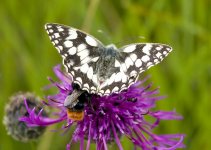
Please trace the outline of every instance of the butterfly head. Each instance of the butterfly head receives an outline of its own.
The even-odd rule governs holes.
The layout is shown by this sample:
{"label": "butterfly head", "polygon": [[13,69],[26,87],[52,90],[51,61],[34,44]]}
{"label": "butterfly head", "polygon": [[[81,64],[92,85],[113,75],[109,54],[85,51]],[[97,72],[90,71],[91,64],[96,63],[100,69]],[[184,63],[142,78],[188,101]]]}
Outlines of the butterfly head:
{"label": "butterfly head", "polygon": [[107,49],[117,50],[117,48],[114,44],[110,44],[106,46],[106,50]]}

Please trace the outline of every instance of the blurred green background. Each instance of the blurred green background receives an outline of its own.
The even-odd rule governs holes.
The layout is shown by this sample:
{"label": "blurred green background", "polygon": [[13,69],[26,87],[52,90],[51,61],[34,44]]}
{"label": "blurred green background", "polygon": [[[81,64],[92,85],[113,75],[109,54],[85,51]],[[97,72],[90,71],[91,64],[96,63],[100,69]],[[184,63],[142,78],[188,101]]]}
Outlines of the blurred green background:
{"label": "blurred green background", "polygon": [[[211,33],[210,29],[211,25],[211,1],[207,0],[179,0],[175,1],[169,0],[124,0],[120,1],[114,0],[82,0],[78,1],[68,0],[53,0],[49,1],[39,0],[6,0],[0,1],[0,120],[2,120],[4,107],[7,101],[9,96],[18,91],[31,91],[42,97],[46,94],[41,88],[48,84],[47,76],[55,77],[52,70],[53,66],[61,62],[61,58],[51,43],[44,29],[44,24],[48,22],[64,24],[78,28],[90,33],[106,44],[113,42],[120,46],[130,43],[141,42],[156,42],[169,44],[174,48],[173,52],[160,64],[146,72],[151,75],[150,81],[153,81],[155,87],[160,86],[161,95],[169,95],[166,99],[158,102],[157,109],[170,110],[175,110],[185,118],[180,121],[162,121],[160,126],[156,129],[155,133],[186,133],[185,143],[188,150],[196,150],[200,149],[207,150],[211,149],[210,139],[211,133],[211,100],[210,96],[211,90]],[[61,125],[50,127],[45,135],[36,142],[28,143],[17,142],[7,135],[4,126],[0,122],[0,150],[26,149],[33,150],[52,150],[65,149],[65,146],[71,137],[71,133],[61,136],[61,132],[50,132],[51,129],[59,128]],[[126,150],[132,149],[130,143],[124,140],[122,142]],[[78,149],[77,144],[71,149]],[[104,34],[98,32],[99,28]],[[117,149],[115,146],[111,149]]]}

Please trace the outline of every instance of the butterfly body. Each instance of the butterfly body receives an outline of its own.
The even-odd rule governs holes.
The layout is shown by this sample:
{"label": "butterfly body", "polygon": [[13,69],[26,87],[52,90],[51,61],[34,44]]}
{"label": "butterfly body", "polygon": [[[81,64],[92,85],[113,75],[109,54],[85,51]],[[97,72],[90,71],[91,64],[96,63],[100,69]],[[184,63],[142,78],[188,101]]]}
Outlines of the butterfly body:
{"label": "butterfly body", "polygon": [[118,48],[113,44],[105,46],[98,40],[92,36],[84,32],[74,28],[63,25],[50,23],[52,24],[46,24],[45,28],[52,42],[56,48],[63,58],[63,63],[69,75],[73,78],[73,82],[79,85],[80,88],[85,91],[92,94],[97,94],[102,96],[109,95],[113,93],[118,93],[126,89],[132,85],[138,78],[140,73],[159,63],[171,52],[172,48],[168,45],[156,43],[137,43],[131,44]]}
{"label": "butterfly body", "polygon": [[106,81],[110,76],[111,78],[112,73],[116,70],[115,69],[114,65],[116,57],[118,54],[118,53],[114,48],[109,46],[110,47],[107,47],[103,50],[101,55],[100,56],[98,61],[97,62],[96,70],[94,71],[97,75],[98,80],[100,83],[100,85]]}

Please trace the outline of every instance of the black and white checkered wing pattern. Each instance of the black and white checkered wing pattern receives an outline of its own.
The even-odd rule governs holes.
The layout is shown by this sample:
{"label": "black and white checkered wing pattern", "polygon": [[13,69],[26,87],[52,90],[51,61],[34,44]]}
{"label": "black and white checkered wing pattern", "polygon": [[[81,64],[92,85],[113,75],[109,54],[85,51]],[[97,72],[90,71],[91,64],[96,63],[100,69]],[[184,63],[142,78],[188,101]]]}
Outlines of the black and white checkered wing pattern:
{"label": "black and white checkered wing pattern", "polygon": [[82,90],[85,90],[91,93],[96,93],[97,89],[96,88],[98,84],[97,77],[97,75],[93,72],[95,65],[96,65],[100,55],[100,49],[103,48],[103,44],[90,35],[83,32],[77,29],[70,27],[58,24],[46,24],[45,27],[51,41],[63,58],[63,63],[68,73],[72,76],[73,80],[73,82],[78,84]]}
{"label": "black and white checkered wing pattern", "polygon": [[133,83],[135,83],[139,76],[139,74],[146,70],[162,61],[169,53],[172,49],[171,47],[163,44],[149,43],[141,43],[139,44],[133,44],[125,46],[119,49],[119,54],[116,58],[115,60],[114,67],[115,68],[110,78],[108,78],[104,85],[101,86],[99,93],[102,95],[108,95],[112,93],[118,93],[124,90],[129,88]]}
{"label": "black and white checkered wing pattern", "polygon": [[[115,46],[109,47],[104,47],[102,43],[90,35],[79,30],[74,28],[58,24],[46,24],[45,28],[53,44],[63,58],[63,63],[67,71],[73,78],[73,82],[78,84],[82,90],[85,90],[91,93],[102,95],[109,95],[112,93],[118,93],[125,89],[129,88],[138,78],[139,74],[162,61],[169,53],[173,49],[169,46],[164,44],[152,43],[140,43],[127,45],[119,49],[116,49]],[[111,57],[111,64],[107,66],[109,64],[105,58],[105,57]],[[102,74],[105,79],[102,83],[99,78]],[[112,59],[113,55],[116,58]],[[105,66],[101,66],[105,63]]]}
{"label": "black and white checkered wing pattern", "polygon": [[173,49],[169,46],[164,44],[154,43],[139,43],[137,44],[131,44],[120,48],[121,57],[117,60],[119,62],[121,70],[122,71],[128,76],[128,83],[127,83],[129,86],[135,82],[136,82],[137,78],[138,78],[139,74],[145,71],[151,67],[161,62],[172,50]]}

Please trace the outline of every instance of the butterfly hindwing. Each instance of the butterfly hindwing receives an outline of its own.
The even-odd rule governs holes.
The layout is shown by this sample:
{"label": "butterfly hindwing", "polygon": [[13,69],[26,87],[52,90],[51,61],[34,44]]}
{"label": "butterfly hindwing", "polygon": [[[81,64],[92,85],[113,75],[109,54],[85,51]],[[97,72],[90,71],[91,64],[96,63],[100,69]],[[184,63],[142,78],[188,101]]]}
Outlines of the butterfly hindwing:
{"label": "butterfly hindwing", "polygon": [[58,24],[46,24],[45,27],[50,38],[52,43],[61,55],[63,58],[63,63],[67,71],[72,77],[73,78],[73,82],[79,84],[80,88],[89,92],[96,93],[96,87],[97,81],[96,76],[93,71],[94,69],[94,64],[98,61],[100,54],[100,49],[103,48],[103,44],[90,35],[83,32],[74,28]]}
{"label": "butterfly hindwing", "polygon": [[[100,91],[99,90],[100,95],[108,95],[112,93],[118,93],[129,88],[131,84],[135,82],[136,78],[136,77],[132,76],[134,77],[129,77],[123,72],[116,72],[118,73],[113,73],[113,75],[109,78],[107,83],[106,86],[102,87]],[[112,81],[114,82],[111,82]]]}

